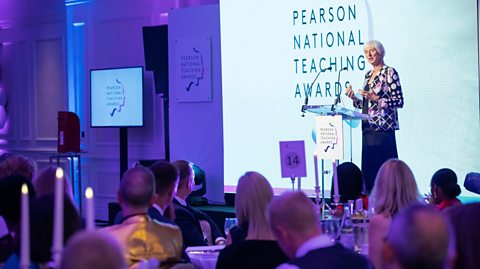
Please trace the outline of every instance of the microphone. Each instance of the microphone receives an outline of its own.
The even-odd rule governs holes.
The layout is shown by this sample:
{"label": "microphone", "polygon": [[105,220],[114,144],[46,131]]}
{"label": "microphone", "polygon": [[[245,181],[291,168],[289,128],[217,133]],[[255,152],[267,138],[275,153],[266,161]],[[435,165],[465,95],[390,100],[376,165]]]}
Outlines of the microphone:
{"label": "microphone", "polygon": [[[335,106],[342,101],[341,100],[340,98],[341,96],[340,92],[336,97],[334,103],[332,104],[331,111],[334,112],[335,112]],[[341,72],[348,69],[347,67],[343,67],[338,71],[338,75],[337,82],[335,85],[335,88],[338,84],[340,89],[341,86],[340,83],[340,76]]]}
{"label": "microphone", "polygon": [[[318,78],[320,74],[327,71],[328,70],[332,70],[332,67],[327,67],[329,68],[321,69],[319,70],[315,78],[310,85],[311,85],[312,90],[313,92],[313,85]],[[301,112],[303,113],[302,116],[303,118],[304,116],[305,110],[305,106],[307,106],[308,105],[309,97],[308,98],[309,94],[307,93],[306,92],[305,102],[303,106],[302,107]]]}

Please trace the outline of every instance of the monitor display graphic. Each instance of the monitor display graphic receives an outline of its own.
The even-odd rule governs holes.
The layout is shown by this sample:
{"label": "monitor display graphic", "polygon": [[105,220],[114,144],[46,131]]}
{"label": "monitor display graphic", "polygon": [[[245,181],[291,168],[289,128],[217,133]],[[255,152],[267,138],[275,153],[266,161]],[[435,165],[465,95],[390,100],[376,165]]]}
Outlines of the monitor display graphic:
{"label": "monitor display graphic", "polygon": [[126,67],[124,68],[100,69],[90,71],[90,96],[91,100],[90,105],[91,127],[143,127],[143,67]]}

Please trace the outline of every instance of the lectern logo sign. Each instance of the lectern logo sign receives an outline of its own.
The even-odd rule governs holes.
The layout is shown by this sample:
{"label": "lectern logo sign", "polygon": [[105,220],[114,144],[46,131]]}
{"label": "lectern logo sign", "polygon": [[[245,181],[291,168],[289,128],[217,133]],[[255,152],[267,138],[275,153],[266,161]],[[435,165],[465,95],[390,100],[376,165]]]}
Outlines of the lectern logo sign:
{"label": "lectern logo sign", "polygon": [[323,132],[320,133],[320,143],[324,145],[323,148],[325,149],[322,151],[326,152],[329,150],[334,150],[336,145],[338,144],[338,134],[337,129],[331,122],[327,124],[331,127],[329,128],[322,128],[319,130]]}
{"label": "lectern logo sign", "polygon": [[343,159],[343,127],[342,116],[338,115],[334,116],[316,116],[316,135],[317,151],[321,159],[335,160]]}

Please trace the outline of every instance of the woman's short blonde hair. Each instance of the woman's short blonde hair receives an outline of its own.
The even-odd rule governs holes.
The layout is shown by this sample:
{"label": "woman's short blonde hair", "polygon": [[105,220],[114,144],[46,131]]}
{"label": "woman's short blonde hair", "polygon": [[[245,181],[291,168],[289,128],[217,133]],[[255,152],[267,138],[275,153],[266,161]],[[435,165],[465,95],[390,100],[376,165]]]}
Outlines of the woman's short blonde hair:
{"label": "woman's short blonde hair", "polygon": [[242,176],[240,177],[238,183],[236,191],[235,202],[236,214],[239,225],[243,224],[247,222],[249,226],[248,231],[247,239],[267,239],[273,237],[267,220],[267,208],[273,197],[273,190],[267,179],[264,176],[257,172],[247,172]]}
{"label": "woman's short blonde hair", "polygon": [[380,54],[382,59],[383,59],[385,55],[385,51],[384,47],[381,42],[380,42],[377,40],[371,40],[367,42],[366,42],[364,46],[364,50],[368,48],[375,48],[379,54]]}
{"label": "woman's short blonde hair", "polygon": [[413,204],[420,203],[421,199],[414,176],[410,168],[403,161],[396,159],[388,159],[380,168],[377,174],[374,187],[372,193],[372,204],[376,214],[381,214],[389,217],[393,216],[405,207]]}

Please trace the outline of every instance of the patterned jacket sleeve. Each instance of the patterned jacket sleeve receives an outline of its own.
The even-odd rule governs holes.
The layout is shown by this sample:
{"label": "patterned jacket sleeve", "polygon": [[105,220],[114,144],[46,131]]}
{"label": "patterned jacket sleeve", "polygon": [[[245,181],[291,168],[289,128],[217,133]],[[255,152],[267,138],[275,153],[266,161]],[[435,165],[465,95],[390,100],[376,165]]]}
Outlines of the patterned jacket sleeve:
{"label": "patterned jacket sleeve", "polygon": [[353,102],[353,106],[356,108],[362,109],[362,100],[360,99],[354,99]]}
{"label": "patterned jacket sleeve", "polygon": [[[363,107],[363,99],[354,98],[353,101],[353,105],[355,108],[362,109]],[[366,73],[364,79],[364,83],[363,87],[365,87],[365,86],[368,81],[369,77],[371,73],[371,71],[370,71]]]}
{"label": "patterned jacket sleeve", "polygon": [[397,72],[394,68],[388,68],[386,74],[385,87],[387,87],[386,91],[387,95],[379,99],[379,106],[382,108],[402,108],[404,103],[403,95],[399,76]]}

